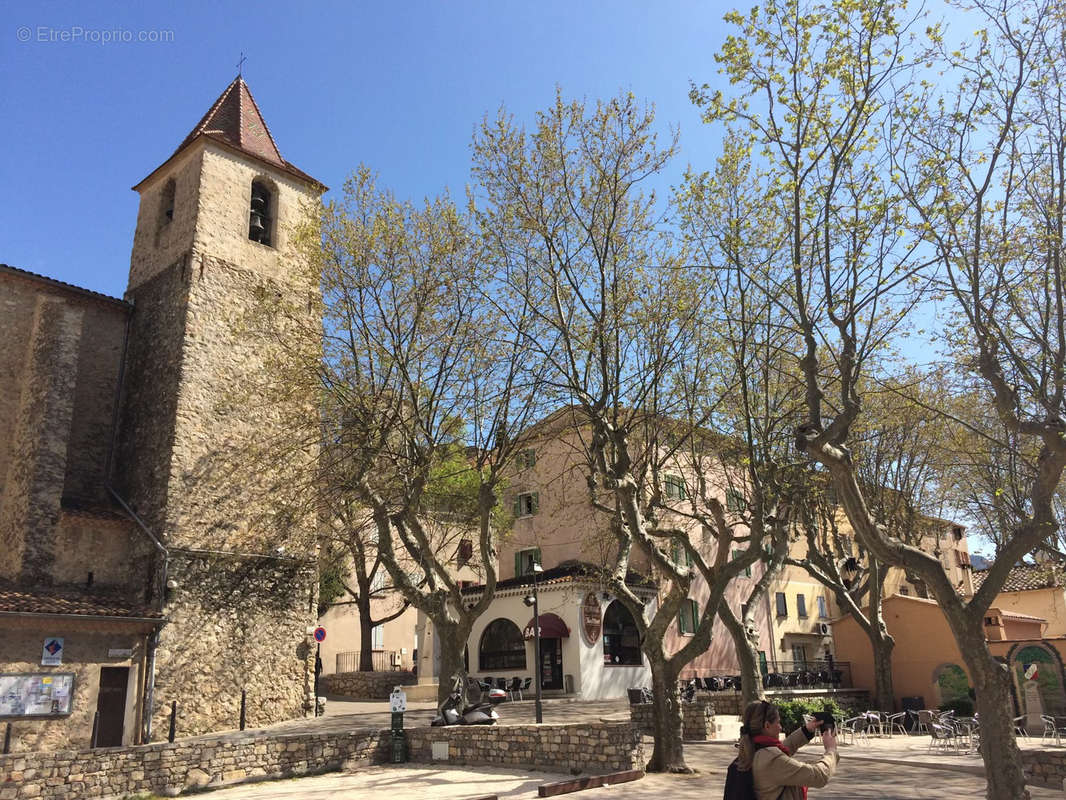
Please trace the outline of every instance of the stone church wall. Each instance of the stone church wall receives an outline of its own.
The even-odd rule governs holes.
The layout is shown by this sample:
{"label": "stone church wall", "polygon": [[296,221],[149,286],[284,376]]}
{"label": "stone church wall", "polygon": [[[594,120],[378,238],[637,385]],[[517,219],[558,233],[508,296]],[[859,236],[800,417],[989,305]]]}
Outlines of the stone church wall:
{"label": "stone church wall", "polygon": [[179,701],[179,732],[184,736],[237,727],[241,690],[247,691],[247,726],[257,727],[303,715],[310,707],[313,684],[314,652],[307,629],[316,598],[317,574],[315,563],[284,558],[254,557],[209,552],[171,551],[168,577],[176,586],[168,592],[166,611],[170,623],[162,629],[157,659],[153,739],[166,735],[171,700]]}
{"label": "stone church wall", "polygon": [[79,342],[77,379],[73,399],[73,413],[67,447],[67,466],[63,489],[63,497],[96,507],[110,502],[106,494],[108,455],[111,445],[127,322],[127,307],[91,303],[84,306],[83,333]]}
{"label": "stone church wall", "polygon": [[5,386],[0,399],[0,576],[44,585],[65,580],[53,573],[57,549],[55,531],[65,500],[99,506],[105,502],[104,490],[127,309],[126,304],[28,275],[0,272],[0,325],[12,346],[0,348],[0,374]]}
{"label": "stone church wall", "polygon": [[128,349],[122,415],[120,428],[116,482],[120,492],[157,536],[164,535],[164,512],[170,476],[171,447],[174,433],[178,383],[181,375],[181,345],[185,323],[185,312],[189,275],[187,258],[183,258],[126,294],[134,305]]}

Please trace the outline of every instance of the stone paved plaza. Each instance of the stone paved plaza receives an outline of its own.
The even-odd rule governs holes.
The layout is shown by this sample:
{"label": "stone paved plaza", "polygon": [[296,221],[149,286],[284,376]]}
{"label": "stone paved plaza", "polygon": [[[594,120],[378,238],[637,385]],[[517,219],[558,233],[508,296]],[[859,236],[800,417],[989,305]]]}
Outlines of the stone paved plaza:
{"label": "stone paved plaza", "polygon": [[[255,797],[276,800],[357,800],[385,795],[391,800],[467,800],[489,794],[516,800],[536,797],[539,785],[571,777],[549,773],[481,767],[442,767],[423,765],[370,767],[350,774],[335,774],[222,789],[209,795],[212,800],[250,800]],[[811,800],[843,800],[853,798],[878,798],[882,800],[949,800],[984,797],[984,779],[971,773],[913,765],[852,759],[850,746],[842,756],[840,768],[828,787],[810,792]],[[639,781],[572,794],[578,800],[612,797],[628,800],[658,800],[667,796],[673,800],[711,800],[722,796],[725,768],[734,755],[731,747],[718,744],[686,745],[688,763],[700,772],[690,776],[650,775]],[[1032,788],[1032,800],[1046,800],[1063,797],[1060,791]],[[822,749],[813,744],[812,754]]]}

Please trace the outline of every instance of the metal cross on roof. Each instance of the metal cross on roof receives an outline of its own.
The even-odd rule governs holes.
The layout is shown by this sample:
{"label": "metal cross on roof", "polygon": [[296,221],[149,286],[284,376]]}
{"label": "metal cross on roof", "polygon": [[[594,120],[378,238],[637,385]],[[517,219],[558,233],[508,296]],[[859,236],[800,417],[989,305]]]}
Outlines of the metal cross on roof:
{"label": "metal cross on roof", "polygon": [[247,60],[242,50],[240,57],[237,67],[238,67],[238,75],[242,77],[243,63]]}

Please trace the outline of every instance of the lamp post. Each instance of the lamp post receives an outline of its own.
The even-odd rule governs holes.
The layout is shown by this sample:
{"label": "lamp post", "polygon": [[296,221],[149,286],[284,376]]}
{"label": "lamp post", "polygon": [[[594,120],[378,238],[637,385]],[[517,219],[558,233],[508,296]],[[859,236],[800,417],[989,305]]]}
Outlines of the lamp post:
{"label": "lamp post", "polygon": [[543,722],[542,705],[542,672],[540,638],[539,611],[537,581],[537,574],[543,571],[542,566],[535,561],[532,565],[532,595],[526,596],[523,601],[527,607],[531,606],[533,611],[535,665],[535,721],[539,724]]}

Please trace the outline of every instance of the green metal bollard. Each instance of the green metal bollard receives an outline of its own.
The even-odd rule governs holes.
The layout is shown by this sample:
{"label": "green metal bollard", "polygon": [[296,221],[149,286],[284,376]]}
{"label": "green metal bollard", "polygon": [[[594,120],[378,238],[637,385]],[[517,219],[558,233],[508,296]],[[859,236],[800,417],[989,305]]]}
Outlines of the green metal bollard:
{"label": "green metal bollard", "polygon": [[407,743],[406,736],[403,730],[392,730],[391,742],[392,750],[392,763],[398,764],[407,762]]}

